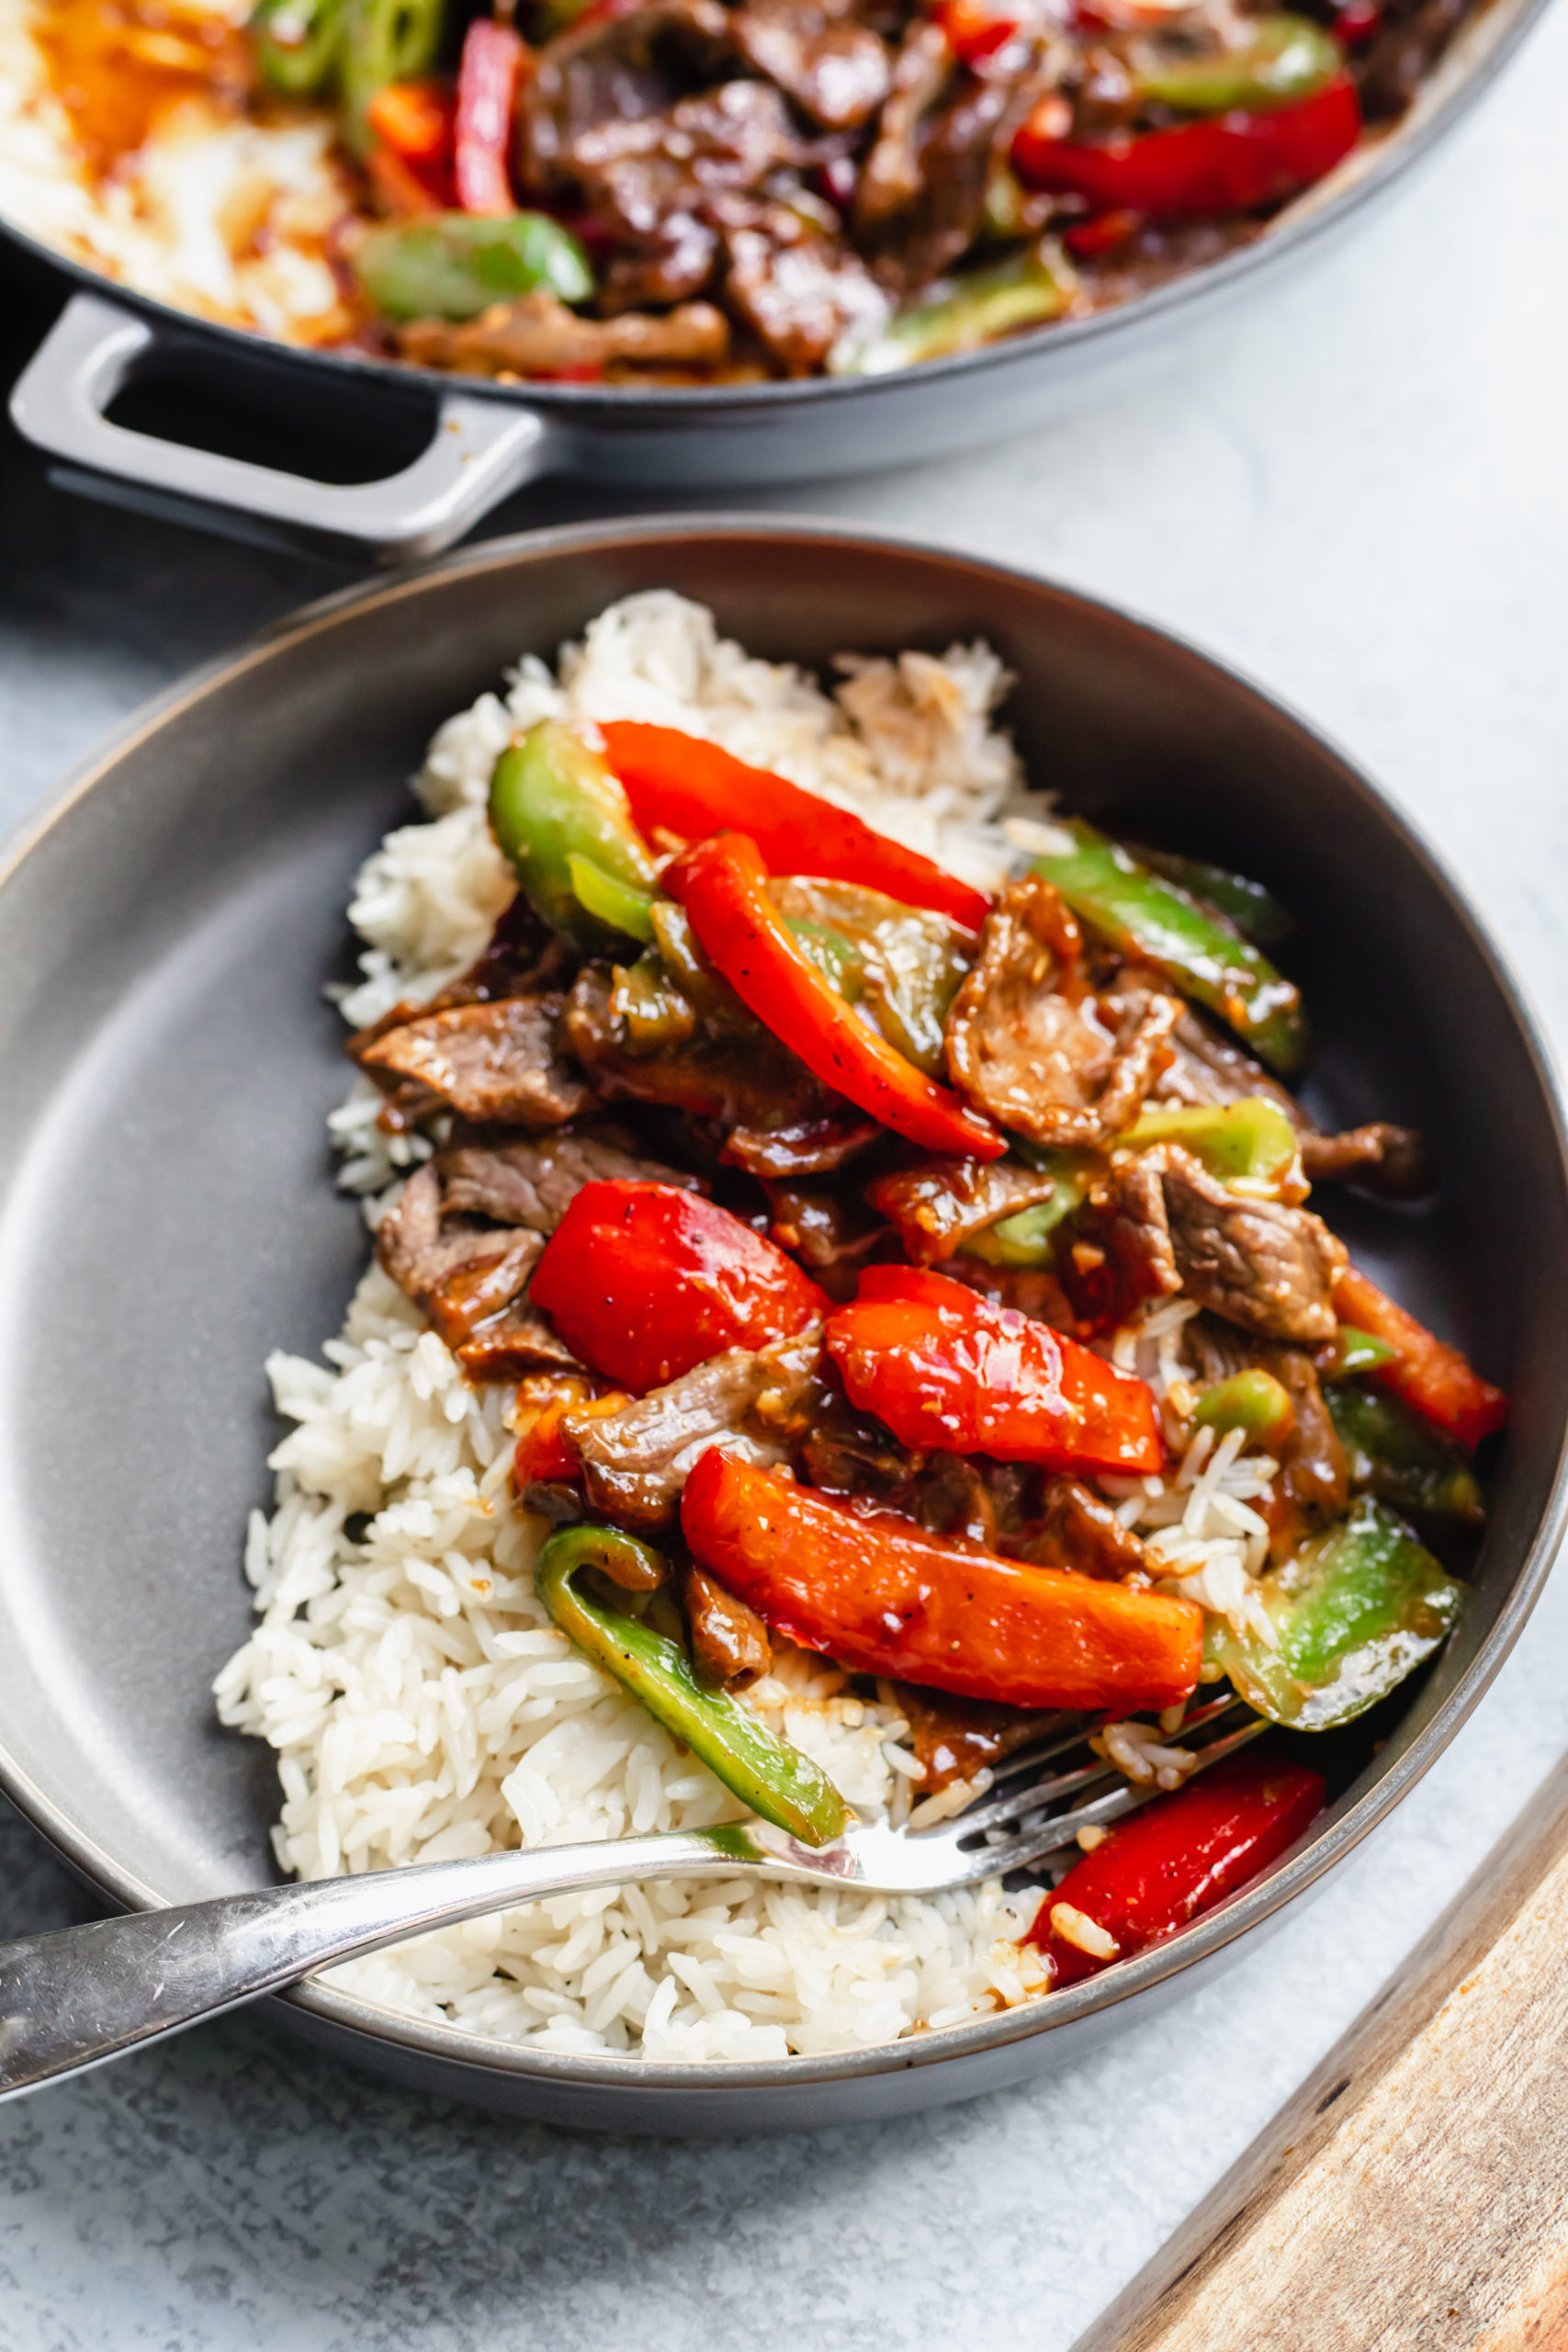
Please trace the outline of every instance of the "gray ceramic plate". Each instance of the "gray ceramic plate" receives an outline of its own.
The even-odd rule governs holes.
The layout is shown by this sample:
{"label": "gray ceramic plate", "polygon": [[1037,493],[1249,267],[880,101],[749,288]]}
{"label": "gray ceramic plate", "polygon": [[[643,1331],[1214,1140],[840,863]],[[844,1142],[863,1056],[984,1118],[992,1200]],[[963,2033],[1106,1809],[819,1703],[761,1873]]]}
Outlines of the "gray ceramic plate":
{"label": "gray ceramic plate", "polygon": [[694,2068],[537,2053],[411,2022],[311,1985],[274,2006],[279,2019],[407,2081],[513,2110],[634,2130],[739,2132],[877,2117],[1018,2080],[1204,1973],[1334,1864],[1381,1819],[1453,1736],[1520,1632],[1562,1522],[1568,1398],[1568,1170],[1552,1082],[1528,1013],[1455,886],[1370,783],[1291,715],[1192,650],[1109,609],[1019,573],[831,526],[743,520],[651,522],[510,540],[315,607],[175,690],[134,722],[15,843],[0,875],[0,1776],[8,1792],[108,1898],[133,1906],[195,1899],[264,1881],[275,1789],[269,1754],[216,1727],[207,1686],[249,1623],[239,1558],[245,1511],[265,1498],[272,1424],[260,1365],[273,1346],[312,1351],[336,1326],[366,1249],[355,1211],[333,1193],[321,1119],[344,1085],[340,1027],[321,989],[344,965],[344,906],[355,864],[399,811],[429,731],[529,648],[547,655],[614,596],[658,583],[692,593],[757,652],[820,663],[844,646],[886,650],[987,635],[1019,673],[1011,714],[1032,775],[1077,808],[1258,874],[1303,918],[1292,955],[1321,1035],[1314,1098],[1334,1118],[1406,1117],[1430,1131],[1444,1170],[1438,1204],[1421,1213],[1337,1204],[1335,1217],[1368,1266],[1470,1346],[1517,1399],[1470,1613],[1434,1670],[1362,1729],[1321,1745],[1337,1800],[1292,1859],[1177,1941],[1032,2008],[851,2057]]}

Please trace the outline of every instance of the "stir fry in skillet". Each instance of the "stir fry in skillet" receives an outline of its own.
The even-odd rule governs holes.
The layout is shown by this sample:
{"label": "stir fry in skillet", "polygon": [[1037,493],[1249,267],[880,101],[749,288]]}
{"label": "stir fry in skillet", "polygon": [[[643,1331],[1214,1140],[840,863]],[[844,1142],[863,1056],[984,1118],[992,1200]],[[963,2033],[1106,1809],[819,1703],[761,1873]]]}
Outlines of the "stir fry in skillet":
{"label": "stir fry in skillet", "polygon": [[1180,1728],[1190,1702],[1224,1683],[1269,1723],[1304,1734],[1348,1723],[1434,1654],[1463,1605],[1461,1567],[1485,1513],[1476,1453],[1505,1421],[1506,1398],[1359,1270],[1314,1202],[1341,1184],[1400,1201],[1431,1182],[1421,1136],[1385,1122],[1325,1134],[1289,1091],[1311,1056],[1306,1008],[1274,956],[1291,919],[1260,885],[1178,853],[1118,841],[1077,818],[1012,823],[1016,873],[991,896],[833,804],[670,727],[542,719],[495,759],[489,825],[519,885],[480,960],[433,1001],[395,1005],[350,1048],[382,1091],[381,1125],[429,1150],[378,1225],[378,1258],[476,1384],[516,1383],[515,1491],[552,1525],[535,1578],[552,1620],[754,1810],[811,1845],[830,1840],[849,1815],[829,1776],[742,1703],[785,1640],[900,1698],[930,1791],[967,1802],[996,1760],[1066,1716],[1133,1780],[1169,1792],[1083,1857],[1032,1930],[1060,1983],[1168,1932],[1281,1852],[1323,1803],[1323,1778],[1303,1762],[1239,1756],[1193,1782]]}
{"label": "stir fry in skillet", "polygon": [[493,15],[428,0],[263,0],[249,22],[224,0],[5,0],[20,6],[101,216],[94,253],[148,290],[288,336],[511,381],[695,383],[880,372],[961,352],[1122,301],[1236,247],[1401,112],[1467,12],[1468,0],[1307,0],[1292,14],[1235,0],[497,0]]}

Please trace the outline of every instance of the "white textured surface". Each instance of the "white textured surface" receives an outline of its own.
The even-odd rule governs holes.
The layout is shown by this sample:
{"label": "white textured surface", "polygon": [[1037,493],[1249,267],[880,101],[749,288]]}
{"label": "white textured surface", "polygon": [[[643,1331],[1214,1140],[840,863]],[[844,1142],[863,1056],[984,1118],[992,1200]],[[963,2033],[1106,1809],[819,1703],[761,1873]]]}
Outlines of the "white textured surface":
{"label": "white textured surface", "polygon": [[[0,2115],[0,2346],[35,2352],[85,2346],[572,2352],[604,2340],[675,2352],[725,2343],[823,2352],[872,2341],[881,2352],[1061,2352],[1263,2122],[1477,1863],[1568,1739],[1568,1582],[1558,1579],[1514,1661],[1444,1761],[1323,1898],[1205,1996],[1038,2086],[893,2127],[741,2146],[638,2145],[506,2124],[392,2093],[236,2023]],[[1568,13],[1556,12],[1484,107],[1399,201],[1311,276],[1271,293],[1210,346],[1097,413],[985,455],[773,502],[886,522],[1029,564],[1130,604],[1224,653],[1307,711],[1393,786],[1464,874],[1566,1053],[1568,981],[1558,910],[1568,884],[1568,667],[1563,659],[1568,231]],[[13,498],[0,519],[0,816],[16,815],[127,706],[185,665],[321,586],[322,574],[68,503],[26,481],[7,452]],[[79,1899],[15,1822],[0,1856],[0,1928],[66,1917]]]}

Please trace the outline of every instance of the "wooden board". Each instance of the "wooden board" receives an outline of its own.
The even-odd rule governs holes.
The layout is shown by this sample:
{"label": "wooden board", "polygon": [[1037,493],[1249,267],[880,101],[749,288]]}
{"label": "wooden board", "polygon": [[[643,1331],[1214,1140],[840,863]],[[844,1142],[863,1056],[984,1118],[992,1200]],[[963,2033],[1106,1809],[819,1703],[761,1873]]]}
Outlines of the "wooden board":
{"label": "wooden board", "polygon": [[1073,2352],[1568,2352],[1568,1760],[1563,1761],[1428,1937],[1262,2135]]}

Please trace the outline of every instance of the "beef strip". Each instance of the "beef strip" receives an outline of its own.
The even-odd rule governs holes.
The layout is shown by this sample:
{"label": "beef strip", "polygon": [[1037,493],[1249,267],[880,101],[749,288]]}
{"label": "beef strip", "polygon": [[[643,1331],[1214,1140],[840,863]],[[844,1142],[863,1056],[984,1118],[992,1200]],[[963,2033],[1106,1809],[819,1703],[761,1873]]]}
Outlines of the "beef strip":
{"label": "beef strip", "polygon": [[740,1689],[770,1670],[773,1651],[766,1625],[757,1612],[694,1563],[685,1569],[682,1591],[694,1661],[700,1680],[727,1689]]}
{"label": "beef strip", "polygon": [[1057,1274],[1042,1268],[992,1266],[975,1257],[962,1254],[940,1264],[933,1270],[963,1283],[993,1303],[1022,1313],[1071,1335],[1078,1330],[1078,1317]]}
{"label": "beef strip", "polygon": [[574,170],[587,207],[616,247],[603,286],[603,307],[615,311],[642,304],[679,302],[703,291],[714,274],[719,238],[708,213],[709,199],[718,192],[748,192],[799,156],[800,145],[780,92],[760,82],[732,81],[679,102],[669,114],[601,124],[577,140],[573,152]]}
{"label": "beef strip", "polygon": [[414,1020],[381,1037],[364,1050],[361,1058],[367,1067],[420,1081],[471,1122],[544,1128],[562,1125],[592,1102],[592,1091],[556,1054],[554,1039],[566,1000],[558,994],[466,1005]]}
{"label": "beef strip", "polygon": [[459,1353],[481,1326],[506,1313],[523,1290],[544,1245],[540,1233],[509,1227],[479,1228],[444,1216],[440,1175],[428,1162],[412,1175],[399,1201],[383,1216],[377,1233],[377,1252],[386,1272],[423,1310],[438,1335]]}
{"label": "beef strip", "polygon": [[579,1370],[579,1362],[544,1317],[525,1302],[514,1298],[503,1312],[476,1326],[454,1352],[466,1375],[477,1384],[516,1380],[536,1373]]}
{"label": "beef strip", "polygon": [[728,17],[717,0],[645,0],[645,5],[620,11],[592,9],[543,47],[523,90],[518,123],[519,173],[525,186],[540,191],[571,181],[579,143],[606,124],[665,115],[700,83],[709,80],[730,48]]}
{"label": "beef strip", "polygon": [[662,1104],[729,1127],[765,1132],[822,1119],[828,1100],[808,1071],[736,1001],[735,1015],[705,1012],[680,1040],[641,1050],[615,1002],[615,982],[606,967],[592,963],[582,969],[568,1001],[564,1024],[572,1050],[603,1097]]}
{"label": "beef strip", "polygon": [[1070,1728],[1078,1719],[1061,1713],[1032,1713],[998,1703],[969,1700],[950,1693],[897,1682],[891,1686],[897,1703],[910,1724],[915,1755],[924,1770],[921,1795],[934,1794],[959,1781],[966,1781],[1035,1738]]}
{"label": "beef strip", "polygon": [[1348,1468],[1311,1357],[1300,1350],[1259,1340],[1205,1314],[1193,1318],[1183,1332],[1183,1354],[1205,1387],[1249,1368],[1262,1368],[1280,1380],[1291,1397],[1293,1418],[1290,1433],[1274,1448],[1280,1470],[1265,1512],[1270,1526],[1270,1554],[1277,1563],[1292,1556],[1303,1540],[1343,1516],[1348,1502]]}
{"label": "beef strip", "polygon": [[787,376],[800,376],[818,371],[833,349],[845,336],[868,333],[886,318],[889,302],[858,254],[844,241],[802,209],[786,203],[728,198],[715,206],[726,257],[725,299]]}
{"label": "beef strip", "polygon": [[886,1236],[886,1229],[881,1219],[869,1216],[853,1196],[824,1185],[807,1186],[766,1180],[764,1185],[772,1217],[771,1237],[820,1278],[845,1269],[852,1291],[859,1266]]}
{"label": "beef strip", "polygon": [[686,302],[660,318],[630,310],[603,322],[581,318],[548,293],[532,292],[492,306],[476,318],[461,323],[437,319],[416,320],[396,330],[400,355],[416,364],[460,373],[549,377],[570,371],[645,364],[705,368],[724,360],[729,352],[730,328],[723,313],[705,302]]}
{"label": "beef strip", "polygon": [[1277,1104],[1292,1121],[1300,1140],[1303,1175],[1308,1183],[1345,1181],[1388,1198],[1416,1198],[1430,1188],[1430,1162],[1423,1136],[1414,1129],[1380,1122],[1336,1134],[1322,1134],[1293,1097],[1242,1048],[1223,1036],[1190,1006],[1184,1011],[1174,1034],[1175,1059],[1160,1082],[1161,1099],[1194,1104],[1223,1103],[1260,1096]]}
{"label": "beef strip", "polygon": [[1347,1261],[1343,1246],[1315,1215],[1300,1207],[1242,1198],[1214,1180],[1193,1156],[1178,1147],[1167,1146],[1145,1157],[1144,1165],[1157,1164],[1170,1239],[1184,1289],[1203,1306],[1262,1337],[1312,1342],[1331,1339],[1337,1326],[1330,1294],[1332,1275]]}
{"label": "beef strip", "polygon": [[737,1125],[728,1133],[721,1155],[724,1160],[764,1181],[775,1179],[784,1182],[838,1170],[877,1142],[883,1132],[877,1124],[863,1117],[841,1102],[829,1116],[769,1128]]}
{"label": "beef strip", "polygon": [[954,997],[945,1031],[948,1070],[956,1087],[998,1123],[1047,1146],[1093,1147],[1131,1123],[1172,1057],[1168,1040],[1182,1010],[1175,998],[1156,994],[1130,1008],[1117,1029],[1106,1028],[1081,972],[1082,933],[1059,895],[1043,877],[1030,875],[1003,892],[984,924],[979,957]]}
{"label": "beef strip", "polygon": [[581,1460],[589,1506],[638,1533],[658,1535],[674,1523],[684,1478],[701,1454],[716,1443],[761,1465],[784,1462],[799,1419],[816,1398],[820,1333],[815,1329],[758,1351],[730,1349],[612,1415],[563,1415],[561,1431]]}
{"label": "beef strip", "polygon": [[1069,1226],[1064,1227],[1055,1255],[1064,1285],[1076,1313],[1090,1325],[1115,1325],[1126,1321],[1145,1302],[1179,1292],[1182,1279],[1173,1245],[1159,1170],[1150,1155],[1142,1155],[1117,1168],[1094,1185]]}
{"label": "beef strip", "polygon": [[857,1413],[840,1391],[826,1396],[796,1449],[796,1464],[812,1484],[829,1491],[857,1496],[896,1511],[936,1533],[964,1534],[993,1549],[1010,1547],[1038,1515],[1030,1501],[1039,1476],[1024,1466],[936,1452],[927,1454],[902,1448],[881,1425]]}
{"label": "beef strip", "polygon": [[553,1232],[575,1195],[588,1183],[614,1181],[656,1182],[701,1190],[697,1178],[627,1150],[621,1142],[591,1133],[570,1132],[539,1137],[483,1144],[464,1142],[438,1154],[434,1164],[441,1180],[446,1214],[489,1217],[503,1225],[528,1227],[544,1236]]}
{"label": "beef strip", "polygon": [[1388,1199],[1414,1199],[1429,1191],[1432,1181],[1430,1160],[1423,1136],[1416,1130],[1378,1121],[1332,1135],[1310,1133],[1301,1137],[1303,1170],[1309,1182],[1348,1182]]}
{"label": "beef strip", "polygon": [[996,164],[1005,157],[1014,134],[1042,87],[1037,56],[1029,45],[1020,42],[1014,70],[1009,73],[1000,58],[989,61],[985,74],[962,72],[951,94],[917,132],[919,188],[911,203],[899,209],[878,258],[878,276],[902,294],[913,293],[952,268],[968,253],[983,225],[988,185]]}
{"label": "beef strip", "polygon": [[1143,1542],[1122,1523],[1111,1503],[1079,1481],[1061,1474],[1047,1480],[1042,1524],[1016,1552],[1035,1564],[1076,1571],[1099,1580],[1122,1581],[1139,1577],[1152,1582]]}
{"label": "beef strip", "polygon": [[908,1256],[917,1263],[929,1264],[959,1250],[971,1237],[1001,1218],[1049,1199],[1055,1189],[1053,1177],[1010,1158],[986,1163],[968,1159],[933,1158],[876,1178],[866,1189],[866,1200],[893,1225]]}
{"label": "beef strip", "polygon": [[854,17],[852,0],[750,0],[731,19],[731,35],[740,54],[758,72],[778,85],[813,121],[829,130],[859,128],[881,106],[891,87],[891,62],[886,45],[874,28]]}
{"label": "beef strip", "polygon": [[952,68],[952,53],[942,28],[928,19],[919,17],[908,28],[892,69],[890,91],[884,105],[875,141],[860,173],[856,191],[856,226],[862,232],[874,229],[914,206],[921,191],[919,136],[921,124],[945,89]]}

